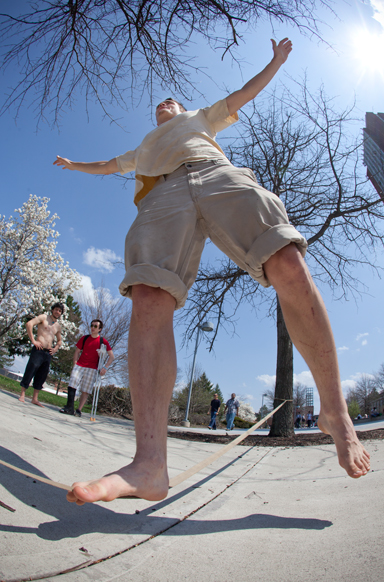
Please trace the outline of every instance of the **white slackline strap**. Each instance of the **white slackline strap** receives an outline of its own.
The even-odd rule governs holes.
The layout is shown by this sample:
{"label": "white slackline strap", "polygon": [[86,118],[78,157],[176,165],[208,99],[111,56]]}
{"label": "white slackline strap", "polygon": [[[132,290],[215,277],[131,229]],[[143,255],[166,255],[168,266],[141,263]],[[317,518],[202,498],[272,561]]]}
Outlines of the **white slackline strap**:
{"label": "white slackline strap", "polygon": [[[215,453],[199,463],[170,480],[169,488],[172,488],[178,485],[211,464],[243,440],[255,430],[259,427],[287,402],[285,399],[280,405],[245,432],[228,444],[224,446]],[[71,491],[72,487],[31,473],[14,466],[4,461],[0,460],[0,464],[1,464],[20,473],[36,480],[66,491]]]}
{"label": "white slackline strap", "polygon": [[0,464],[1,464],[22,474],[44,483],[48,484],[67,491],[71,491],[71,487],[49,479],[42,477],[21,469],[10,464],[4,461],[0,460]]}
{"label": "white slackline strap", "polygon": [[279,409],[285,404],[286,400],[284,400],[281,404],[245,432],[228,444],[224,446],[215,453],[204,460],[178,475],[172,479],[170,481],[169,487],[171,488],[178,485],[212,463],[243,440],[259,427]]}

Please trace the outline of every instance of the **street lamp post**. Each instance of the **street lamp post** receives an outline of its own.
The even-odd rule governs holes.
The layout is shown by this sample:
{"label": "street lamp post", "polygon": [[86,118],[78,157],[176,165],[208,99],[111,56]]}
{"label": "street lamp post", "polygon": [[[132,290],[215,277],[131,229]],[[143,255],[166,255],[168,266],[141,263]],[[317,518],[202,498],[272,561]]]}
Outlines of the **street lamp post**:
{"label": "street lamp post", "polygon": [[188,419],[192,390],[194,372],[195,368],[196,354],[197,354],[199,335],[201,330],[205,332],[210,332],[214,330],[213,322],[205,322],[200,325],[198,325],[196,339],[195,347],[191,372],[189,388],[187,404],[184,422],[182,420],[182,426],[186,427],[190,427],[190,423]]}
{"label": "street lamp post", "polygon": [[263,394],[262,395],[262,409],[264,405],[264,397],[267,397],[268,395],[269,394],[265,393]]}

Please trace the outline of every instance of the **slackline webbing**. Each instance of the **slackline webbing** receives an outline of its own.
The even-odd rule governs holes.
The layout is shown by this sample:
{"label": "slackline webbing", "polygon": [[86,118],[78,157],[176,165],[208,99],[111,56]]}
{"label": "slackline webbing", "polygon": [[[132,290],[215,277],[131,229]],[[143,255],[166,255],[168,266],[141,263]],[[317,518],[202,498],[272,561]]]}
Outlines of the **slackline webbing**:
{"label": "slackline webbing", "polygon": [[286,401],[284,401],[271,412],[245,432],[228,444],[224,446],[215,453],[204,460],[178,475],[172,479],[170,481],[169,487],[171,488],[176,486],[203,469],[208,466],[228,451],[237,445],[259,427],[268,419],[280,408],[284,405]]}
{"label": "slackline webbing", "polygon": [[[284,400],[281,404],[245,432],[228,444],[224,446],[215,453],[182,473],[170,480],[169,488],[173,488],[194,475],[212,463],[238,444],[264,423],[267,420],[288,401]],[[34,474],[14,466],[4,461],[0,460],[0,464],[1,464],[20,473],[36,480],[67,491],[71,491],[73,487]]]}

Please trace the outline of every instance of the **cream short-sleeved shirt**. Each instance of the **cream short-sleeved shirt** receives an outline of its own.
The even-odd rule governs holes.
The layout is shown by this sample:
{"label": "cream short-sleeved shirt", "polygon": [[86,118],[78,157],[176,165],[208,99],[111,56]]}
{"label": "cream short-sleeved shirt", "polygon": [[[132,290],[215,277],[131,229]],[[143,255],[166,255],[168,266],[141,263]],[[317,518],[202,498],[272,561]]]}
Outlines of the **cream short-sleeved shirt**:
{"label": "cream short-sleeved shirt", "polygon": [[136,183],[134,200],[136,204],[153,188],[159,176],[171,173],[184,163],[212,159],[216,159],[226,155],[214,139],[217,133],[235,123],[238,119],[237,113],[230,116],[225,98],[204,109],[183,112],[166,122],[147,134],[138,148],[116,157],[118,167],[121,174],[135,170]]}

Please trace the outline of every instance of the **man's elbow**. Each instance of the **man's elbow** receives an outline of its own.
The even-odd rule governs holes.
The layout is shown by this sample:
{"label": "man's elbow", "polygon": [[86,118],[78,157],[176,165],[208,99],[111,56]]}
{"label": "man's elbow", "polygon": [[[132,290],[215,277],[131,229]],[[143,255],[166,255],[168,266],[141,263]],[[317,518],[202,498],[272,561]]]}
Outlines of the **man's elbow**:
{"label": "man's elbow", "polygon": [[105,173],[106,175],[110,175],[116,173],[118,173],[119,169],[117,165],[117,163],[116,158],[112,158],[114,159],[109,160],[105,166]]}

